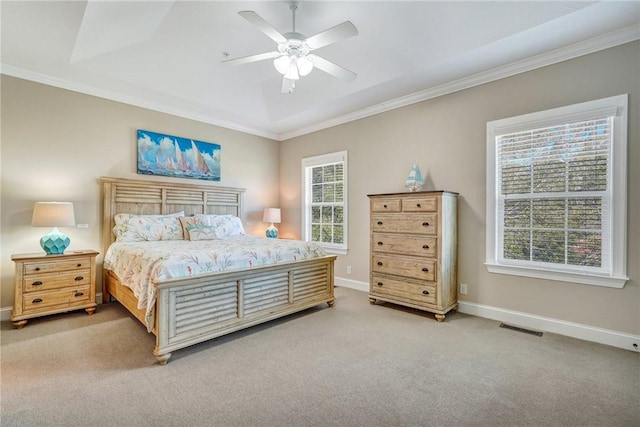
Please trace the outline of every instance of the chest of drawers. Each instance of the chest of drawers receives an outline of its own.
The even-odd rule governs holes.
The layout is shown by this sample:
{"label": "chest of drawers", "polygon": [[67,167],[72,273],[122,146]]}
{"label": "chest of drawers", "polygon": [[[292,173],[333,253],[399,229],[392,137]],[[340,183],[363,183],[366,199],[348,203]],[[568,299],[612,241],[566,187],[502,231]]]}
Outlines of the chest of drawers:
{"label": "chest of drawers", "polygon": [[27,323],[27,319],[40,316],[80,309],[85,309],[88,314],[93,314],[96,308],[95,295],[95,283],[96,271],[95,260],[98,252],[90,250],[83,250],[57,255],[33,254],[19,254],[11,256],[16,268],[15,275],[15,293],[14,304],[11,319],[15,327],[21,328]]}
{"label": "chest of drawers", "polygon": [[447,312],[457,308],[457,193],[445,191],[384,194],[369,195],[370,201],[370,302],[385,301],[432,312],[438,321],[443,321]]}

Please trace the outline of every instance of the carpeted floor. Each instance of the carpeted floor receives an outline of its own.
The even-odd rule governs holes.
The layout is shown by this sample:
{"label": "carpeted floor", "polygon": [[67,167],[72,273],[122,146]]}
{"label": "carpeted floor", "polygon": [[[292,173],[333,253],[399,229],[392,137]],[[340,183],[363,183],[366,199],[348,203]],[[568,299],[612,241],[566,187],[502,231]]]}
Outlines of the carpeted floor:
{"label": "carpeted floor", "polygon": [[606,426],[640,426],[640,354],[548,333],[540,337],[500,328],[498,322],[457,313],[447,316],[445,323],[436,323],[432,315],[391,305],[370,305],[366,293],[338,287],[336,306],[329,309],[326,305],[173,353],[169,365],[158,366],[152,354],[155,339],[117,303],[101,306],[93,317],[81,311],[31,320],[23,330],[14,330],[10,322],[3,322],[1,334],[1,426]]}

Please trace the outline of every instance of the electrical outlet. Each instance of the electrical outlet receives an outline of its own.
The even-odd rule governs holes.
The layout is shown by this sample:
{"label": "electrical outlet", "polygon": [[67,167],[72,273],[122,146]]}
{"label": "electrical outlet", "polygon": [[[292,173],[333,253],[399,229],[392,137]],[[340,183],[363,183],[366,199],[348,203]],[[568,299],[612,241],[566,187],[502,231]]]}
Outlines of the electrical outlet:
{"label": "electrical outlet", "polygon": [[467,284],[463,283],[460,283],[460,292],[458,292],[462,295],[466,295],[468,289]]}
{"label": "electrical outlet", "polygon": [[89,228],[89,224],[77,224],[77,228],[81,228],[85,229]]}
{"label": "electrical outlet", "polygon": [[348,275],[351,275],[352,273],[352,268],[351,266],[347,266],[346,271]]}

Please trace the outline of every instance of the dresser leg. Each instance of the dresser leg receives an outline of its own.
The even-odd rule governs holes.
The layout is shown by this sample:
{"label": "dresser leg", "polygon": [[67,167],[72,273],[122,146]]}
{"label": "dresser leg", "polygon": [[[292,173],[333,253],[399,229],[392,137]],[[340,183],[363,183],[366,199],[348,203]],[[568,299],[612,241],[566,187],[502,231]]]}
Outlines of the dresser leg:
{"label": "dresser leg", "polygon": [[17,321],[14,321],[13,324],[16,329],[21,329],[25,326],[28,321],[26,320],[21,320]]}
{"label": "dresser leg", "polygon": [[333,300],[327,301],[328,308],[329,307],[333,307],[335,303],[335,299]]}
{"label": "dresser leg", "polygon": [[92,315],[95,312],[96,308],[97,307],[88,307],[90,308],[86,308],[85,311],[86,311],[88,315]]}
{"label": "dresser leg", "polygon": [[370,304],[374,304],[376,303],[376,299],[375,298],[371,298],[370,296],[369,300]]}
{"label": "dresser leg", "polygon": [[172,354],[170,353],[164,353],[166,354],[162,354],[156,355],[156,359],[157,359],[160,365],[166,365],[170,358]]}
{"label": "dresser leg", "polygon": [[437,322],[441,322],[444,321],[445,317],[445,315],[441,314],[435,314],[435,319],[436,317]]}

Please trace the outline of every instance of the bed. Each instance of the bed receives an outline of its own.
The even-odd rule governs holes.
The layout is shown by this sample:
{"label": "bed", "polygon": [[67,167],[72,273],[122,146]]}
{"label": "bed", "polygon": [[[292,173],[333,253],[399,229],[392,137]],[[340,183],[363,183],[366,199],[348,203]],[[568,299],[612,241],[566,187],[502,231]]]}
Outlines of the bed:
{"label": "bed", "polygon": [[[154,296],[150,304],[143,308],[134,292],[135,286],[127,286],[109,262],[103,263],[103,303],[109,303],[113,298],[125,307],[156,336],[156,343],[153,353],[162,366],[168,362],[173,351],[316,306],[325,303],[330,307],[334,304],[334,255],[312,254],[314,256],[278,259],[276,263],[251,263],[250,268],[231,266],[222,271],[208,272],[199,271],[189,277],[170,277],[150,281]],[[115,219],[118,214],[149,215],[169,215],[183,212],[185,217],[209,215],[242,217],[243,189],[196,184],[186,184],[147,180],[135,180],[101,177],[103,204],[103,254],[107,254],[111,245],[117,243],[113,230],[116,225]],[[283,247],[295,244],[279,239],[259,239],[261,244],[273,243]],[[173,240],[169,245],[173,248],[182,243]]]}

